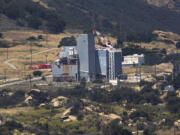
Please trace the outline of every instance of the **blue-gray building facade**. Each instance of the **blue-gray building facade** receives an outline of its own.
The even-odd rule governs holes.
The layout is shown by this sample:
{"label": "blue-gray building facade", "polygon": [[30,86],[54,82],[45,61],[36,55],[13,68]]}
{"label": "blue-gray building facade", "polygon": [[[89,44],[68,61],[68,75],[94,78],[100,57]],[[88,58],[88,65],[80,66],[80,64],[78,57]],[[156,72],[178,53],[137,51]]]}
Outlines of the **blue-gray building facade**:
{"label": "blue-gray building facade", "polygon": [[95,48],[94,35],[92,34],[81,34],[77,39],[77,50],[79,59],[79,63],[80,69],[79,67],[80,73],[80,77],[82,78],[86,78],[87,81],[93,81],[91,80],[95,79],[96,72],[95,59]]}
{"label": "blue-gray building facade", "polygon": [[105,77],[106,79],[107,81],[109,77],[109,71],[108,73],[109,67],[108,68],[109,62],[109,54],[108,50],[104,49],[99,49],[101,50],[96,50],[96,71],[98,75],[101,75]]}

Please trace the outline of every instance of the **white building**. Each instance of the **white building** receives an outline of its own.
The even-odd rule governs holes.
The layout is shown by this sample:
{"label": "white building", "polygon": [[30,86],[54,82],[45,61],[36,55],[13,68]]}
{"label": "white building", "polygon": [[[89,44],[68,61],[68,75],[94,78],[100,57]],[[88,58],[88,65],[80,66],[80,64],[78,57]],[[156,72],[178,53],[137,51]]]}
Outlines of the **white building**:
{"label": "white building", "polygon": [[129,66],[138,65],[142,65],[144,62],[144,54],[138,55],[139,54],[136,54],[132,55],[124,56],[124,61],[122,62],[122,66]]}
{"label": "white building", "polygon": [[77,51],[76,46],[65,46],[61,47],[61,52],[59,53],[59,57],[60,59],[65,57],[69,57],[73,55],[77,55]]}

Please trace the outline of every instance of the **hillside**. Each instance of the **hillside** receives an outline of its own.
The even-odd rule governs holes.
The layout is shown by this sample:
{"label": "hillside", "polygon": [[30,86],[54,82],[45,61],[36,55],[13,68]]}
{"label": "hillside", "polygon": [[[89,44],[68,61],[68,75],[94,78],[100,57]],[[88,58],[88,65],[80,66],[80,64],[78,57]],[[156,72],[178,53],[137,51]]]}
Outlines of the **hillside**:
{"label": "hillside", "polygon": [[104,31],[109,32],[116,34],[120,32],[134,33],[141,32],[148,32],[156,29],[157,30],[171,31],[173,32],[180,33],[180,28],[177,27],[179,23],[180,19],[180,14],[174,11],[170,10],[166,8],[158,8],[150,5],[143,0],[116,0],[112,1],[108,0],[90,0],[63,0],[65,1],[57,0],[53,1],[49,0],[41,0],[46,3],[47,3],[49,7],[53,7],[66,23],[68,27],[75,28],[82,28],[86,30],[92,29],[94,25],[100,29]]}
{"label": "hillside", "polygon": [[175,6],[175,1],[173,0],[147,0],[148,4],[155,5],[153,6],[161,7],[166,6],[170,8],[174,8]]}
{"label": "hillside", "polygon": [[171,9],[179,8],[180,0],[147,0],[147,3],[151,5],[153,5],[159,7],[167,7]]}
{"label": "hillside", "polygon": [[[1,23],[5,24],[13,21],[10,20],[14,20],[14,22],[12,25],[17,25],[23,27],[29,27],[33,29],[38,29],[47,30],[52,33],[59,33],[63,31],[64,29],[65,24],[63,20],[61,20],[61,19],[57,13],[45,7],[47,6],[41,2],[36,2],[29,0],[6,0],[1,0],[0,3],[0,14],[1,16],[5,16],[9,18],[9,21],[4,21],[5,19],[1,17],[0,20]],[[6,26],[3,27],[2,25],[1,30],[5,27]],[[12,26],[10,25],[9,25],[10,28]]]}
{"label": "hillside", "polygon": [[[144,0],[116,0],[112,1],[108,0],[70,0],[40,0],[42,1],[36,0],[25,0],[19,0],[15,1],[15,0],[10,1],[0,0],[0,12],[10,18],[16,21],[16,25],[17,24],[24,27],[30,27],[34,29],[47,29],[51,32],[56,33],[63,32],[64,28],[70,30],[76,30],[80,29],[90,33],[95,25],[99,30],[108,33],[110,33],[114,36],[120,36],[125,39],[127,35],[135,35],[142,36],[147,35],[154,30],[170,31],[180,34],[180,28],[178,27],[180,20],[180,14],[174,10],[169,9],[164,7],[170,0],[159,0],[155,2],[152,0],[148,0],[148,2]],[[177,1],[172,2],[173,6],[178,9],[179,0],[175,0]],[[157,4],[159,7],[152,6]]]}

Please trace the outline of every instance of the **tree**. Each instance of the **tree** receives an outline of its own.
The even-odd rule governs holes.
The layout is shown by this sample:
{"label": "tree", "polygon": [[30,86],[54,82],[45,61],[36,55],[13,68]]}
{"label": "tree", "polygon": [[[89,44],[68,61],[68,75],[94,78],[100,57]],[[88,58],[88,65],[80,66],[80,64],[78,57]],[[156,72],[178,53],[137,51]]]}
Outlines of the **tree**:
{"label": "tree", "polygon": [[38,29],[42,24],[42,20],[38,17],[37,17],[32,16],[28,18],[28,26],[34,28],[34,29]]}
{"label": "tree", "polygon": [[0,133],[3,135],[8,134],[6,135],[13,134],[12,132],[16,129],[17,130],[23,131],[22,130],[24,129],[22,124],[15,122],[17,121],[11,120],[12,121],[7,121],[5,124],[0,127]]}
{"label": "tree", "polygon": [[180,49],[180,42],[179,40],[176,44],[176,48],[179,49]]}
{"label": "tree", "polygon": [[174,79],[172,83],[173,83],[173,84],[176,89],[180,89],[180,74],[178,74]]}
{"label": "tree", "polygon": [[81,88],[85,88],[86,86],[86,79],[84,78],[83,77],[80,81],[80,86]]}
{"label": "tree", "polygon": [[30,37],[25,40],[31,41],[33,41],[37,40],[35,36],[30,36]]}
{"label": "tree", "polygon": [[103,132],[102,130],[103,134],[104,135],[132,135],[132,133],[131,132],[127,130],[122,128],[119,124],[119,121],[120,120],[116,119],[114,120],[108,124],[103,127]]}
{"label": "tree", "polygon": [[122,48],[123,46],[123,39],[122,41],[121,37],[118,37],[117,42],[117,46],[116,44],[117,48]]}
{"label": "tree", "polygon": [[35,76],[41,76],[42,74],[42,72],[40,71],[34,71],[33,74]]}
{"label": "tree", "polygon": [[48,31],[49,29],[49,32],[54,33],[57,34],[55,33],[59,33],[63,32],[63,31],[65,27],[65,22],[60,19],[60,17],[54,14],[51,18],[48,19],[47,26],[46,24]]}
{"label": "tree", "polygon": [[143,133],[143,135],[157,135],[155,133],[151,133],[153,132],[147,129],[145,129]]}
{"label": "tree", "polygon": [[131,112],[130,117],[131,119],[135,119],[139,117],[143,117],[147,119],[149,119],[149,116],[146,112],[142,111],[136,111],[132,113]]}
{"label": "tree", "polygon": [[165,55],[167,54],[167,52],[165,48],[164,48],[159,52]]}
{"label": "tree", "polygon": [[0,38],[3,38],[3,34],[1,32],[0,34]]}
{"label": "tree", "polygon": [[0,48],[8,48],[9,47],[7,42],[5,41],[0,41]]}
{"label": "tree", "polygon": [[60,48],[62,46],[76,46],[76,40],[74,36],[70,36],[72,37],[66,37],[61,40],[58,46]]}
{"label": "tree", "polygon": [[43,38],[43,36],[42,35],[38,35],[37,39],[38,38],[40,40],[44,39]]}
{"label": "tree", "polygon": [[166,103],[167,101],[166,107],[170,112],[175,113],[179,113],[180,111],[180,99],[178,96],[177,98],[177,93],[174,91],[170,92],[168,92],[166,97],[165,98]]}

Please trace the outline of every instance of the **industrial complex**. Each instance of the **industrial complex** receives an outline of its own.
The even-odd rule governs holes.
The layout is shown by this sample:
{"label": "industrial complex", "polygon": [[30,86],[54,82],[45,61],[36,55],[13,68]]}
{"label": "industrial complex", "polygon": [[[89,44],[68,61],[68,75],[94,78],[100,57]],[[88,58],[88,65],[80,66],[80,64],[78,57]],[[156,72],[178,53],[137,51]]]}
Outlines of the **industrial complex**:
{"label": "industrial complex", "polygon": [[61,50],[59,57],[53,64],[52,66],[52,70],[53,80],[56,81],[78,81],[83,78],[90,82],[98,79],[102,79],[107,81],[116,80],[117,80],[117,76],[121,74],[122,72],[122,53],[121,49],[117,49],[113,48],[109,43],[106,47],[95,47],[95,43],[94,36],[93,34],[81,34],[77,39],[77,46],[64,46]]}

